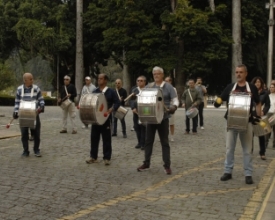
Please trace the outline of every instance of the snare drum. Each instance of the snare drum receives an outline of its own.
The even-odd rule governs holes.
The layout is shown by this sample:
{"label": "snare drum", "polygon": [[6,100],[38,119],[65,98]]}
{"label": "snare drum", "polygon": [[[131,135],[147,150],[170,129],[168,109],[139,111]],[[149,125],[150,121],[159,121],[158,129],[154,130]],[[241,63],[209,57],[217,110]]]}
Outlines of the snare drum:
{"label": "snare drum", "polygon": [[37,117],[36,108],[36,101],[25,101],[21,100],[20,102],[18,116],[19,114],[19,123],[20,127],[28,127],[34,129],[36,125],[36,115]]}
{"label": "snare drum", "polygon": [[263,136],[267,134],[271,133],[271,127],[268,120],[268,117],[264,116],[263,116],[261,120],[265,123],[265,127],[263,127],[259,124],[255,125],[253,125],[253,132],[255,136]]}
{"label": "snare drum", "polygon": [[124,108],[125,107],[120,106],[114,114],[114,118],[115,117],[121,120],[125,117],[128,112],[128,109]]}
{"label": "snare drum", "polygon": [[139,120],[140,120],[142,124],[160,124],[163,119],[164,113],[164,107],[163,96],[161,90],[157,88],[145,88],[139,93],[137,102],[138,104],[138,110]]}
{"label": "snare drum", "polygon": [[93,93],[91,94],[85,94],[81,97],[79,105],[79,112],[81,121],[85,124],[94,124],[101,125],[105,123],[108,118],[108,116],[105,117],[104,115],[108,110],[107,102],[105,97],[104,94],[100,93]]}
{"label": "snare drum", "polygon": [[251,98],[250,94],[246,93],[231,93],[230,96],[228,106],[227,126],[227,129],[231,129],[239,131],[246,131],[249,121]]}

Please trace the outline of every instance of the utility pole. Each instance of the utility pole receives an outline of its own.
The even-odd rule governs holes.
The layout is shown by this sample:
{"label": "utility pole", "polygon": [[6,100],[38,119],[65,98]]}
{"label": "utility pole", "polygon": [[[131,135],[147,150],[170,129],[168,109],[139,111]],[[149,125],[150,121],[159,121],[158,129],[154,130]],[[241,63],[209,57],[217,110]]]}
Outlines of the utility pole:
{"label": "utility pole", "polygon": [[267,78],[266,82],[268,88],[270,84],[272,79],[272,75],[273,59],[273,38],[274,20],[274,0],[270,0],[270,2],[266,4],[266,8],[269,8],[269,18],[268,23],[269,27],[268,44],[268,52],[267,69]]}

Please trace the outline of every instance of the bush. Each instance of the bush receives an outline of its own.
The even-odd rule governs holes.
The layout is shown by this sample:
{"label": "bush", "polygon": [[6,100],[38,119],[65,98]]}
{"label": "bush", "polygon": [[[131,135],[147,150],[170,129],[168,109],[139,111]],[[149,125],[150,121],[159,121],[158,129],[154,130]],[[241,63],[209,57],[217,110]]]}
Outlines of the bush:
{"label": "bush", "polygon": [[[15,98],[14,96],[4,95],[0,95],[0,106],[14,106]],[[45,102],[45,106],[56,106],[57,104],[57,100],[56,98],[44,97]]]}

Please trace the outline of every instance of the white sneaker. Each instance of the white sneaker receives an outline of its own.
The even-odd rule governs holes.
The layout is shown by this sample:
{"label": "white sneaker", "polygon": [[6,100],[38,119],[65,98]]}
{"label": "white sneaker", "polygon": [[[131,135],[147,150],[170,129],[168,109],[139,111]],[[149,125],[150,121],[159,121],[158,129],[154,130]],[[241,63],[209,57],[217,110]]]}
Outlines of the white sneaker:
{"label": "white sneaker", "polygon": [[132,126],[131,131],[134,131],[134,127],[133,128]]}
{"label": "white sneaker", "polygon": [[174,138],[172,136],[170,140],[172,142],[174,142]]}
{"label": "white sneaker", "polygon": [[204,128],[202,125],[201,127],[202,131]]}
{"label": "white sneaker", "polygon": [[83,129],[88,129],[88,126],[83,125],[82,128]]}

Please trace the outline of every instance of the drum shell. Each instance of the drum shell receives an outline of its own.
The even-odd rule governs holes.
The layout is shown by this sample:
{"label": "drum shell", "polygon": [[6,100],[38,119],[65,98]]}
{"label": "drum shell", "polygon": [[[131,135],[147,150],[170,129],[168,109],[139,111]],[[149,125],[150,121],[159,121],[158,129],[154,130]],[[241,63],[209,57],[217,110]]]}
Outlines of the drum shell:
{"label": "drum shell", "polygon": [[274,126],[275,124],[275,114],[272,114],[268,119],[270,126]]}
{"label": "drum shell", "polygon": [[19,106],[19,110],[18,114],[19,116],[19,123],[20,127],[28,127],[34,129],[36,124],[36,118],[37,114],[36,109],[36,101],[21,101]]}
{"label": "drum shell", "polygon": [[163,97],[161,90],[157,88],[144,88],[137,97],[139,120],[140,120],[142,124],[160,124],[163,119],[164,114],[164,110]]}
{"label": "drum shell", "polygon": [[108,110],[107,102],[105,97],[104,94],[100,93],[93,93],[91,94],[86,94],[82,95],[82,96],[79,103],[79,112],[81,121],[85,124],[94,124],[101,125],[105,123],[109,116],[105,117],[104,116],[104,112],[105,114]]}
{"label": "drum shell", "polygon": [[255,136],[263,136],[272,132],[270,131],[272,130],[267,117],[264,117],[261,119],[264,123],[265,121],[266,126],[264,127],[263,128],[260,124],[254,125],[253,126],[253,132]]}
{"label": "drum shell", "polygon": [[246,131],[249,122],[250,108],[251,100],[251,96],[248,94],[238,93],[234,93],[230,95],[228,106],[227,126],[227,129],[231,129],[239,131]]}
{"label": "drum shell", "polygon": [[122,106],[120,106],[114,114],[114,118],[115,117],[121,120],[125,117],[128,112],[128,109],[127,109]]}
{"label": "drum shell", "polygon": [[186,116],[191,119],[197,116],[198,114],[198,109],[195,107],[190,107],[186,112]]}

